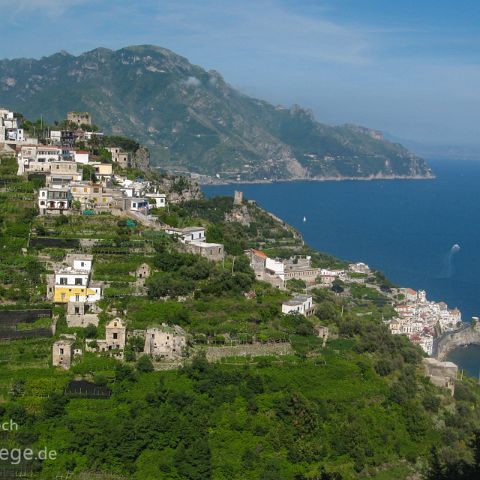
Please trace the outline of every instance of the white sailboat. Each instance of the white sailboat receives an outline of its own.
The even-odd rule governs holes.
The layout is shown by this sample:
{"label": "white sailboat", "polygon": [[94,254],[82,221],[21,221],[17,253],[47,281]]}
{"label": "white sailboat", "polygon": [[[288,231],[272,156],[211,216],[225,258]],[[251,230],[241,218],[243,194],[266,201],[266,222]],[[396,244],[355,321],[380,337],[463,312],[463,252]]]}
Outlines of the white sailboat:
{"label": "white sailboat", "polygon": [[306,222],[307,220],[305,216],[303,218],[303,222]]}

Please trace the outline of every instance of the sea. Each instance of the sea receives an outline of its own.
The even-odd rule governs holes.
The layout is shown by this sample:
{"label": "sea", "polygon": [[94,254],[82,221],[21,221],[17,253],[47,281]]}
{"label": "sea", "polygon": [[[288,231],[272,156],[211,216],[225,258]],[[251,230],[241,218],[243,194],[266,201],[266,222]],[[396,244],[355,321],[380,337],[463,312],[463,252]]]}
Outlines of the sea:
{"label": "sea", "polygon": [[[256,184],[232,184],[201,187],[206,196],[233,195],[234,190],[241,190],[246,198],[256,200],[258,204],[280,217],[301,232],[307,244],[319,250],[346,260],[366,262],[370,267],[383,271],[396,285],[426,290],[428,299],[446,302],[450,308],[460,308],[463,321],[470,321],[472,316],[480,316],[480,162],[459,160],[432,160],[428,162],[436,175],[435,179],[423,180],[327,181],[323,182],[303,181]],[[480,372],[480,346],[472,346],[455,350],[449,358],[471,375],[477,377]]]}

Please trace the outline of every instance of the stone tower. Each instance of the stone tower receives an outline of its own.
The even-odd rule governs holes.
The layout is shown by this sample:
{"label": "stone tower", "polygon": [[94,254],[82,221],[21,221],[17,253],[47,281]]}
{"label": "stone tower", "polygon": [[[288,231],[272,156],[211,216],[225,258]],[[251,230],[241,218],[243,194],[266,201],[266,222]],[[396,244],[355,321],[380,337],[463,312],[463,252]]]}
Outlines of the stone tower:
{"label": "stone tower", "polygon": [[235,191],[234,194],[234,205],[242,205],[243,201],[243,192],[239,191]]}
{"label": "stone tower", "polygon": [[74,339],[60,339],[53,344],[52,351],[52,362],[53,366],[57,366],[65,369],[69,369],[71,365],[73,354],[73,349]]}

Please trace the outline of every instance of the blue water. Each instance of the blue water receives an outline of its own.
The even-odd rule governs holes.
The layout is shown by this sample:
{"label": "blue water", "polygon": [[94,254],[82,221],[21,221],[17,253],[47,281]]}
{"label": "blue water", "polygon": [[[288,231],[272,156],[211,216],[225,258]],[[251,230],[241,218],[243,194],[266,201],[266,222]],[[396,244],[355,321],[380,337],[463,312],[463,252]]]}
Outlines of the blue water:
{"label": "blue water", "polygon": [[[436,180],[414,181],[387,181],[291,182],[269,184],[204,186],[203,190],[207,196],[233,194],[233,190],[242,190],[246,198],[253,199],[301,231],[307,243],[318,250],[352,261],[362,261],[377,269],[384,271],[391,280],[399,285],[426,290],[429,299],[446,302],[451,308],[458,307],[462,312],[463,319],[469,321],[471,317],[480,313],[480,162],[464,161],[431,161],[430,164],[437,176]],[[461,249],[455,253],[451,247],[457,243]],[[307,222],[301,221],[305,215]]]}

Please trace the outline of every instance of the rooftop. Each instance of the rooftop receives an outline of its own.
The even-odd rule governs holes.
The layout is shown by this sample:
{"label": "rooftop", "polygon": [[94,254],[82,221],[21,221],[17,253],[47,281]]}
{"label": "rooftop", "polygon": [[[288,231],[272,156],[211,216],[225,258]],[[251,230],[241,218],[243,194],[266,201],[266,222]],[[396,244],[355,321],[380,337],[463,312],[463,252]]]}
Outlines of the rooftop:
{"label": "rooftop", "polygon": [[223,245],[218,243],[214,243],[204,242],[200,240],[195,240],[191,242],[190,243],[190,244],[195,245],[206,248],[209,247],[223,247]]}
{"label": "rooftop", "polygon": [[265,259],[269,257],[263,252],[255,249],[252,249],[252,253],[257,256]]}
{"label": "rooftop", "polygon": [[55,271],[55,275],[63,275],[61,274],[70,275],[70,274],[88,276],[89,274],[88,270],[83,270],[75,269],[72,267],[62,267]]}
{"label": "rooftop", "polygon": [[283,302],[283,305],[294,306],[301,305],[306,302],[308,301],[312,301],[312,297],[307,295],[298,295],[293,298],[293,299]]}
{"label": "rooftop", "polygon": [[166,324],[163,324],[160,326],[149,328],[148,327],[147,332],[155,332],[168,333],[181,335],[185,335],[185,332],[180,326],[176,325],[170,326]]}
{"label": "rooftop", "polygon": [[76,260],[93,261],[93,255],[85,254],[75,254],[71,253],[73,254],[67,254],[66,256],[66,261],[73,260],[71,261]]}

